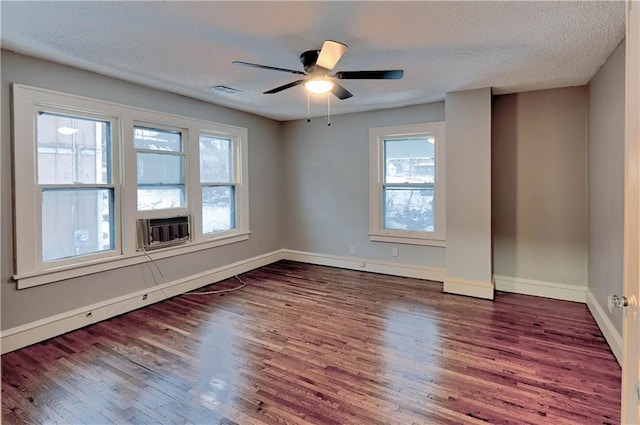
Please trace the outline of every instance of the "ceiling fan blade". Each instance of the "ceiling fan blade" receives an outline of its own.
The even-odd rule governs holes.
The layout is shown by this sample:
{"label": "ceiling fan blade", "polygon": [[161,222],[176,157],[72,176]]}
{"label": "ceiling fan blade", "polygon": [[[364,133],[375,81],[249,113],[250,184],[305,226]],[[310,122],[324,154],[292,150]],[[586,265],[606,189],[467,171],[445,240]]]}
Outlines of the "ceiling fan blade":
{"label": "ceiling fan blade", "polygon": [[316,65],[329,70],[333,69],[338,62],[345,53],[348,46],[345,44],[330,40],[325,40],[316,62]]}
{"label": "ceiling fan blade", "polygon": [[344,100],[349,98],[353,96],[353,94],[351,93],[338,83],[334,83],[334,86],[331,91],[335,96],[341,100]]}
{"label": "ceiling fan blade", "polygon": [[306,75],[307,74],[301,71],[282,68],[269,66],[246,62],[240,61],[233,61],[232,63],[234,64],[252,67],[257,68],[266,69],[285,72],[302,75]]}
{"label": "ceiling fan blade", "polygon": [[345,71],[337,72],[334,77],[340,79],[387,79],[385,80],[394,79],[399,79],[403,78],[404,70],[379,70],[377,71]]}
{"label": "ceiling fan blade", "polygon": [[277,93],[286,89],[302,84],[305,80],[301,79],[275,88],[264,92],[264,94],[272,94]]}

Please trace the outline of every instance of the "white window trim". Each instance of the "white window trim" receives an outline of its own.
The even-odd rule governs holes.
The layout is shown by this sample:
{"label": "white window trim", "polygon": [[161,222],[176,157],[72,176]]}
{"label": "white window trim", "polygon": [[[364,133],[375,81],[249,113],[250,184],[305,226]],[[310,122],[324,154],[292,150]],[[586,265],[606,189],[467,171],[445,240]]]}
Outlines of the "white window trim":
{"label": "white window trim", "polygon": [[[155,250],[148,254],[155,260],[221,246],[249,239],[249,201],[247,149],[248,145],[248,129],[185,117],[76,95],[13,83],[13,150],[14,188],[14,215],[15,230],[14,245],[14,278],[18,289],[26,288],[141,263],[148,261],[146,253],[137,250],[136,219],[164,216],[177,212],[190,214],[192,239],[185,244]],[[114,170],[116,221],[114,232],[118,235],[115,250],[61,261],[45,262],[41,261],[41,224],[40,199],[38,193],[35,133],[37,111],[43,109],[107,119],[113,123],[111,127]],[[184,129],[187,140],[183,141],[188,152],[186,164],[187,208],[179,210],[137,211],[137,186],[136,157],[133,141],[133,126],[141,123],[172,128]],[[200,133],[220,135],[234,140],[237,157],[235,162],[238,173],[236,211],[236,228],[228,232],[202,235],[202,211],[197,194],[200,189],[198,145]]]}
{"label": "white window trim", "polygon": [[[442,247],[446,247],[445,231],[446,227],[445,200],[445,149],[446,143],[445,122],[434,122],[406,125],[373,128],[369,129],[370,209],[370,225],[369,236],[371,241]],[[436,139],[436,177],[434,185],[436,211],[434,219],[435,223],[435,232],[421,232],[392,229],[385,229],[383,225],[383,199],[382,195],[384,172],[384,138],[403,137],[417,135],[426,133],[434,134]]]}
{"label": "white window trim", "polygon": [[[114,211],[121,207],[121,201],[119,161],[112,161],[112,168],[111,183],[105,184],[39,184],[38,179],[37,159],[38,155],[35,136],[30,146],[21,145],[20,148],[28,151],[28,157],[32,162],[33,171],[30,175],[34,185],[34,196],[22,200],[24,204],[28,204],[27,215],[34,220],[33,225],[37,235],[42,235],[42,203],[37,201],[42,199],[40,195],[45,187],[51,189],[67,187],[78,188],[113,188]],[[117,158],[119,154],[120,143],[119,136],[114,130],[118,129],[118,118],[112,115],[82,110],[64,108],[48,104],[34,104],[32,120],[36,121],[39,112],[47,112],[65,115],[81,115],[85,118],[94,119],[109,122],[111,129],[111,158]],[[116,239],[113,251],[101,251],[72,258],[65,258],[41,263],[39,256],[43,251],[42,238],[37,237],[35,247],[31,252],[29,260],[35,261],[36,269],[40,270],[45,268],[44,264],[49,264],[58,267],[77,263],[79,258],[87,258],[91,260],[112,258],[114,251],[121,251],[121,238]],[[119,235],[121,226],[120,214],[115,214],[114,221],[114,232]],[[18,210],[16,205],[16,211],[21,211],[16,218],[16,222],[22,218],[25,209]],[[29,163],[23,161],[17,162],[24,169],[24,165]],[[19,196],[16,192],[15,198],[17,203]],[[17,154],[18,150],[14,145],[14,150]],[[18,192],[22,193],[23,187]],[[33,200],[33,204],[27,203]]]}

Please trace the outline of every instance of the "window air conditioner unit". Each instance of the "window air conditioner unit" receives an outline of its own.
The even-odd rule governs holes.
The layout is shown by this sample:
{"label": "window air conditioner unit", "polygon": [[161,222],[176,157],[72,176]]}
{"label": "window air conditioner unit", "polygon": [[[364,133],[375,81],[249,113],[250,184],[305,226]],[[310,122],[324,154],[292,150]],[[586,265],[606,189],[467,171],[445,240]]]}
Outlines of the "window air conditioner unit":
{"label": "window air conditioner unit", "polygon": [[174,245],[186,243],[190,238],[190,221],[189,216],[176,216],[178,217],[158,218],[148,218],[138,219],[137,223],[138,243],[138,249],[145,250],[161,248]]}

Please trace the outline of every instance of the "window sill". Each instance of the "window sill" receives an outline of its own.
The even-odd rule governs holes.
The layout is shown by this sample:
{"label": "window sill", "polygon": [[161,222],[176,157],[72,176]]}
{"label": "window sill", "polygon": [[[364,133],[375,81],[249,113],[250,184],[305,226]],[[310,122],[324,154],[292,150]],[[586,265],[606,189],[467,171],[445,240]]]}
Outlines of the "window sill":
{"label": "window sill", "polygon": [[122,255],[52,268],[32,273],[17,274],[12,276],[19,290],[41,285],[115,269],[148,262],[150,258],[156,260],[190,253],[248,240],[251,232],[221,236],[214,239],[192,242],[180,245],[143,252],[138,251],[130,255]]}
{"label": "window sill", "polygon": [[430,239],[422,237],[394,236],[378,234],[369,234],[370,241],[379,242],[393,243],[404,244],[426,246],[442,247],[446,247],[446,241],[444,240]]}

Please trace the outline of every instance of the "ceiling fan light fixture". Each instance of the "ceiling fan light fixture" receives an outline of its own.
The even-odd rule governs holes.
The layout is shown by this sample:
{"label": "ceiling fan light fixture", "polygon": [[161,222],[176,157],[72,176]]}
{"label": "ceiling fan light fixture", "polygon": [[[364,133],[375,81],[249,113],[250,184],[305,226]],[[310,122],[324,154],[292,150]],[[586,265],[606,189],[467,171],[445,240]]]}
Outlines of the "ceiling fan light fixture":
{"label": "ceiling fan light fixture", "polygon": [[310,92],[316,94],[324,94],[330,91],[334,86],[334,82],[328,79],[322,78],[315,78],[311,79],[304,83],[305,88]]}
{"label": "ceiling fan light fixture", "polygon": [[56,129],[59,134],[66,135],[72,135],[78,132],[80,130],[75,128],[63,126]]}

